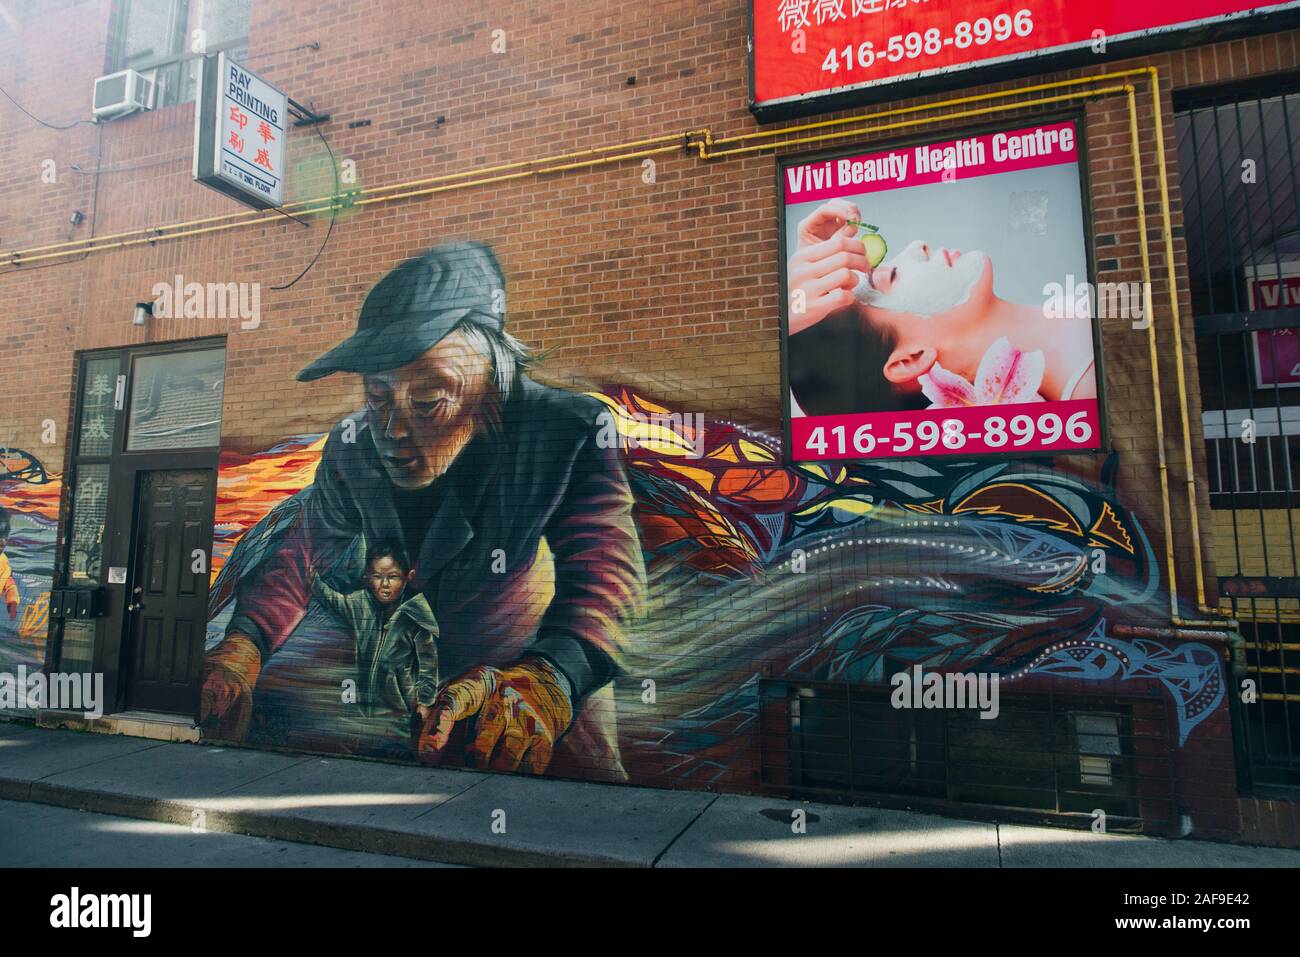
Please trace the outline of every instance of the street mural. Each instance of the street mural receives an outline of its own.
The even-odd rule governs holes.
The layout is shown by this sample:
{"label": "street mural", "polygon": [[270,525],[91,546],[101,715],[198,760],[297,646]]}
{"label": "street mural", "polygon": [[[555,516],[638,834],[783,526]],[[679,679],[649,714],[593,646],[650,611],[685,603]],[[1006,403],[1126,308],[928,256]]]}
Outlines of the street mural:
{"label": "street mural", "polygon": [[57,538],[58,509],[62,485],[59,475],[50,475],[37,455],[17,448],[0,448],[0,598],[0,672],[16,673],[20,666],[31,672],[44,666],[49,619],[48,607]]}
{"label": "street mural", "polygon": [[1050,460],[909,460],[784,464],[780,438],[760,427],[708,418],[616,383],[583,391],[544,386],[545,367],[506,334],[497,294],[504,282],[489,248],[455,243],[398,266],[365,299],[356,334],[303,370],[300,380],[344,373],[360,379],[366,404],[324,433],[294,436],[255,454],[224,451],[220,466],[203,704],[204,732],[216,738],[284,747],[616,780],[743,784],[757,747],[760,676],[881,686],[906,668],[997,673],[1006,686],[1045,676],[1114,687],[1138,680],[1157,683],[1169,697],[1180,743],[1224,701],[1222,663],[1209,645],[1115,638],[1109,628],[1160,597],[1158,570],[1148,537],[1119,500],[1114,454],[1092,482]]}
{"label": "street mural", "polygon": [[[351,374],[365,392],[364,405],[322,433],[292,436],[252,454],[223,450],[219,473],[202,709],[204,733],[212,740],[611,780],[725,786],[752,783],[758,742],[761,677],[883,686],[904,669],[997,673],[1008,690],[1025,681],[1080,680],[1111,692],[1132,681],[1155,683],[1167,696],[1180,746],[1224,701],[1222,664],[1211,646],[1118,637],[1111,630],[1162,598],[1158,569],[1147,534],[1123,505],[1112,454],[1094,481],[1069,472],[1066,460],[901,460],[784,464],[780,437],[764,427],[706,417],[617,383],[578,389],[545,386],[546,367],[508,336],[494,294],[502,279],[490,250],[475,243],[438,248],[392,272],[365,301],[357,333],[299,375]],[[13,618],[0,606],[0,671],[44,665],[62,481],[33,455],[12,448],[0,460],[0,500],[9,528],[3,547],[18,600]],[[426,308],[430,296],[457,304],[450,313]]]}

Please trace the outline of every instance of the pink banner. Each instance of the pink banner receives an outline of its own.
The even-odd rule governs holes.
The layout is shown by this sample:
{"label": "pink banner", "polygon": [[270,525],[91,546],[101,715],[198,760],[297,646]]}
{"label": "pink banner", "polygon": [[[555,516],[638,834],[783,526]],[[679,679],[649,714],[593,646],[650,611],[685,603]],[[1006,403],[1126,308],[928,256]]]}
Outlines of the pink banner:
{"label": "pink banner", "polygon": [[1258,330],[1254,334],[1254,353],[1257,387],[1262,388],[1276,385],[1289,387],[1300,386],[1300,340],[1295,329]]}
{"label": "pink banner", "polygon": [[788,167],[785,171],[785,201],[787,205],[935,183],[956,177],[964,179],[1074,162],[1078,160],[1077,132],[1072,121],[1057,123],[861,155]]}
{"label": "pink banner", "polygon": [[885,412],[792,418],[793,461],[849,459],[913,458],[924,455],[949,455],[964,456],[1078,451],[1097,448],[1100,443],[1100,414],[1098,400],[1087,399],[959,408],[930,409],[904,412]]}
{"label": "pink banner", "polygon": [[[1256,331],[1253,335],[1253,354],[1257,388],[1276,386],[1289,387],[1300,387],[1300,339],[1295,328]],[[1278,310],[1300,306],[1300,275],[1290,274],[1296,268],[1291,262],[1280,266],[1284,273],[1282,277],[1259,274],[1279,271],[1279,266],[1271,264],[1246,268],[1249,303],[1252,310]]]}

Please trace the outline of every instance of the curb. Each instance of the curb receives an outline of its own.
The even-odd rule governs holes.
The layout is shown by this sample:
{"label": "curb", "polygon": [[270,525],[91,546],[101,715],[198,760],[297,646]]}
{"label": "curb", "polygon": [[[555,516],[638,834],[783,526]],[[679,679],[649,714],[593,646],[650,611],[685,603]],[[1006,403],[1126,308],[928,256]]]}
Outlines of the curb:
{"label": "curb", "polygon": [[0,799],[35,803],[189,827],[193,825],[196,811],[204,815],[204,829],[256,837],[474,867],[607,867],[633,868],[649,866],[628,861],[589,854],[540,851],[382,828],[322,822],[267,812],[221,810],[219,797],[206,802],[182,802],[0,777]]}

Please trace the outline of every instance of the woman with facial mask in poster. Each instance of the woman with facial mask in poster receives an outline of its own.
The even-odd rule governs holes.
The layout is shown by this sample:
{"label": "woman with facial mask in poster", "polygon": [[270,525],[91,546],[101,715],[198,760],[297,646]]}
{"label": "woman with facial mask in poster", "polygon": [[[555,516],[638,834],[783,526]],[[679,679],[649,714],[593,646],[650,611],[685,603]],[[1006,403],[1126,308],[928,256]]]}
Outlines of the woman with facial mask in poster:
{"label": "woman with facial mask in poster", "polygon": [[[844,199],[825,202],[798,225],[799,247],[790,260],[787,276],[791,300],[789,328],[792,340],[838,311],[854,306],[865,342],[863,375],[881,376],[895,394],[906,397],[923,393],[933,406],[979,405],[1030,401],[1096,398],[1091,318],[1048,319],[1041,308],[1014,303],[995,295],[992,263],[983,252],[950,250],[918,240],[871,269],[864,246],[850,220],[861,222],[860,208]],[[792,386],[800,377],[792,363]],[[875,411],[863,408],[837,411]]]}

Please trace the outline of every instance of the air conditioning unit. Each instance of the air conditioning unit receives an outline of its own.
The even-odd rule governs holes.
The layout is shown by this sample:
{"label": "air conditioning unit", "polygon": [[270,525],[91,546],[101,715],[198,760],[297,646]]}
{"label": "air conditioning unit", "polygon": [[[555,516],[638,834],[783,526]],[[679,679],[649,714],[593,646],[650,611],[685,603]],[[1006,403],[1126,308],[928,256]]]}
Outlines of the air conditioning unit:
{"label": "air conditioning unit", "polygon": [[130,68],[95,79],[93,113],[97,119],[108,119],[152,108],[154,89],[154,79]]}

